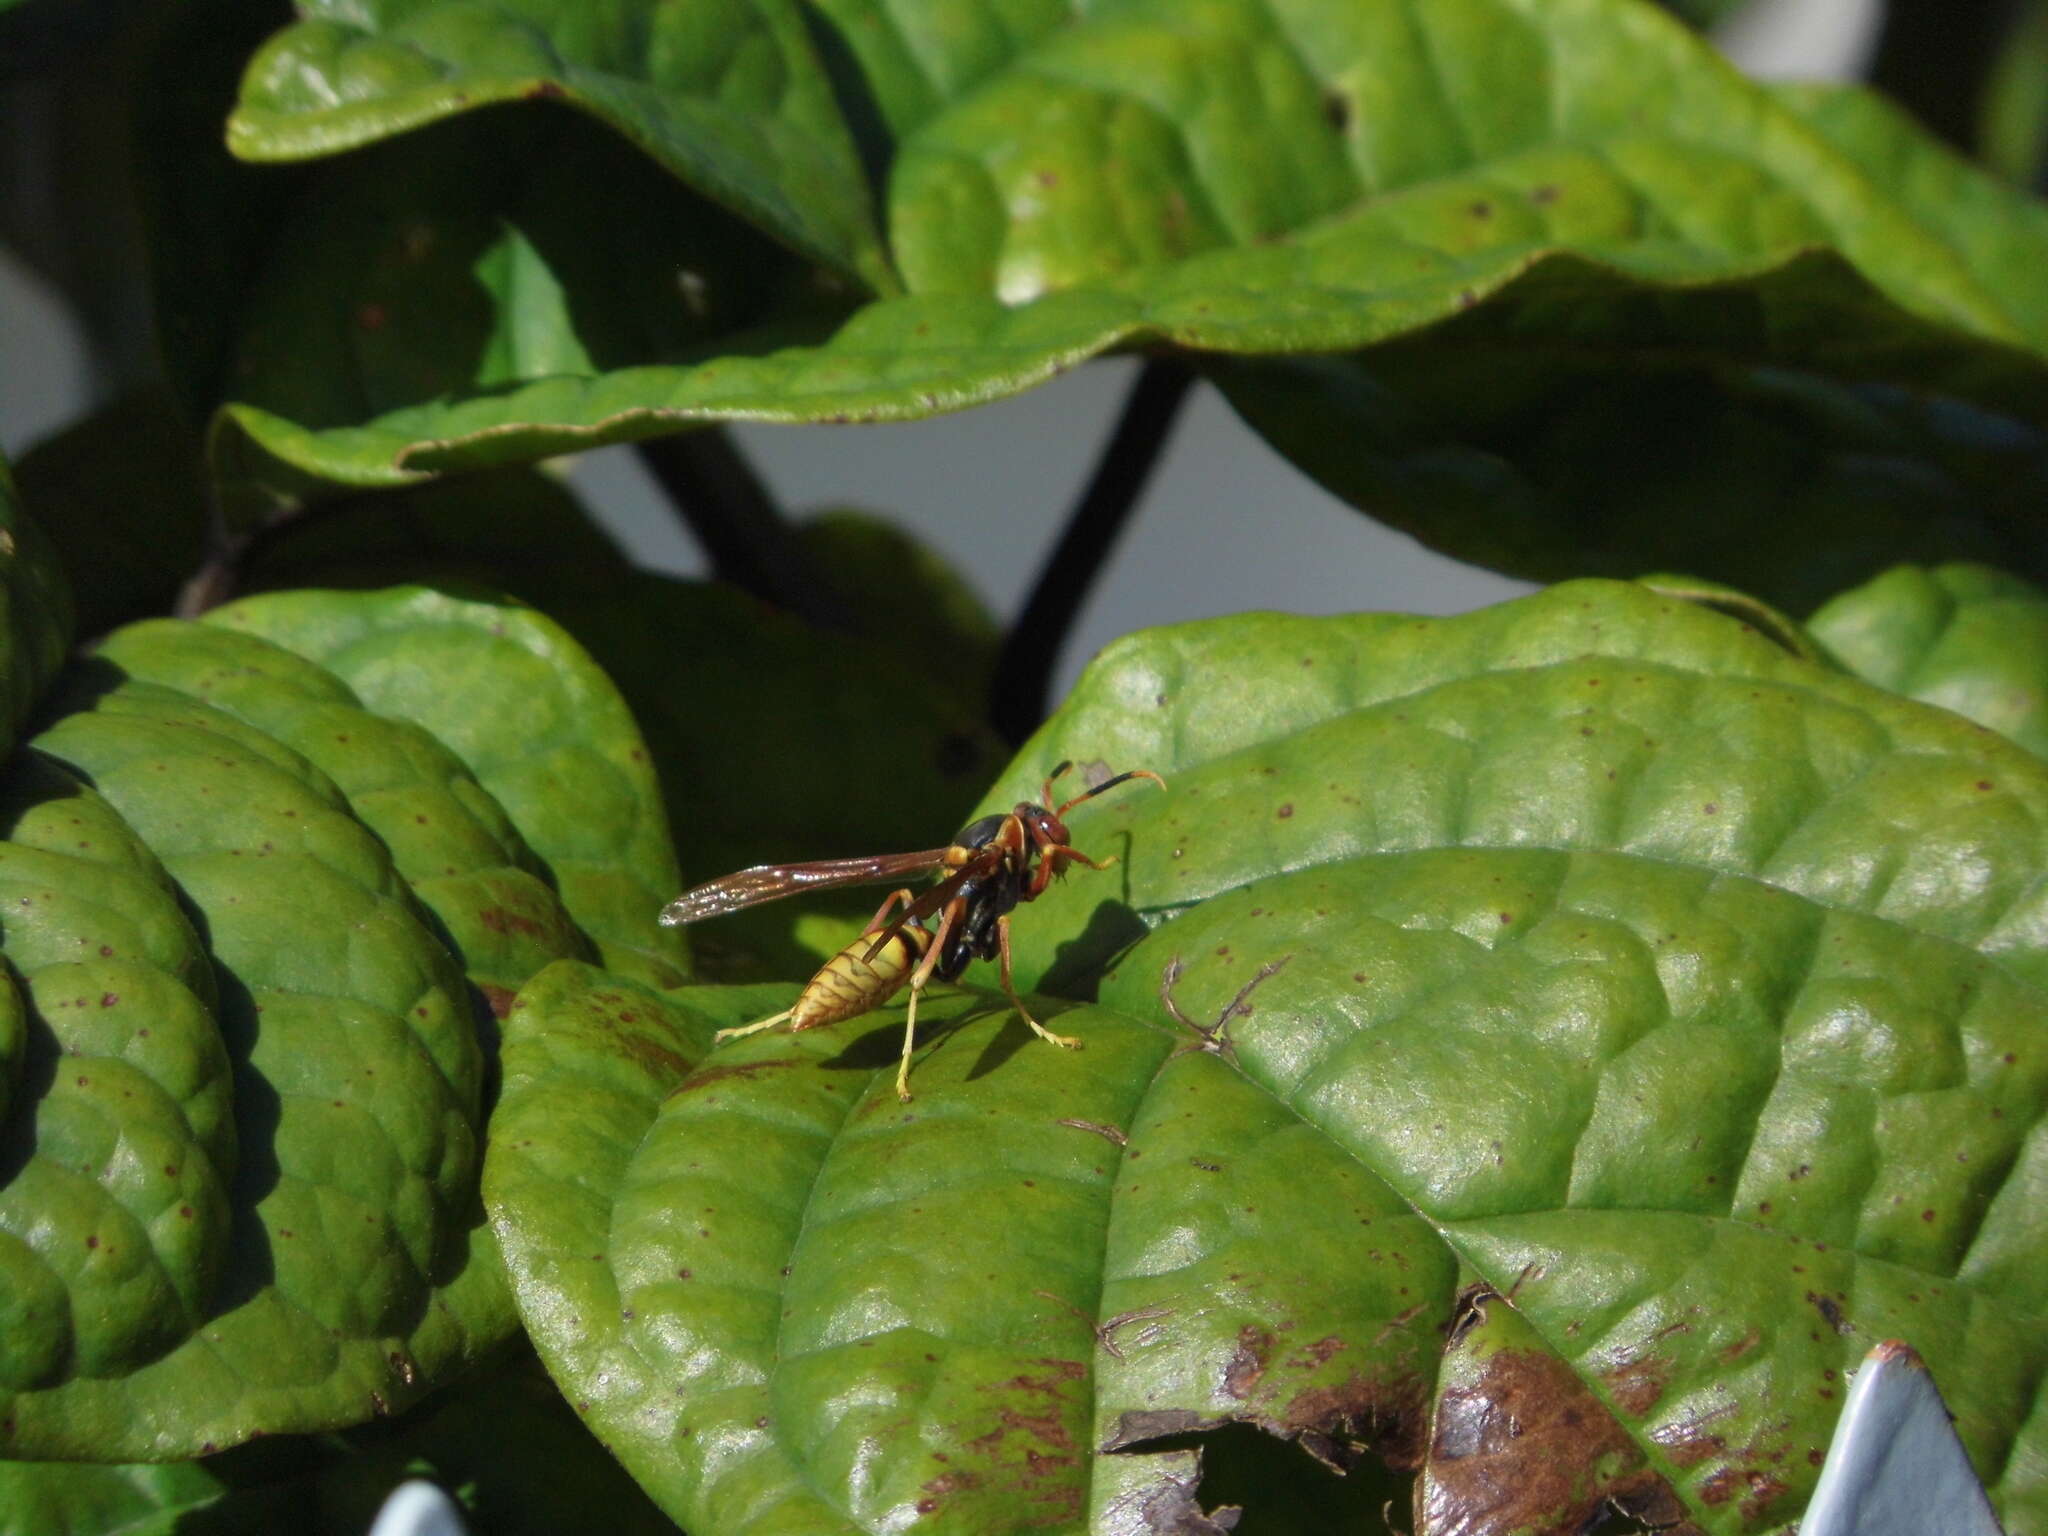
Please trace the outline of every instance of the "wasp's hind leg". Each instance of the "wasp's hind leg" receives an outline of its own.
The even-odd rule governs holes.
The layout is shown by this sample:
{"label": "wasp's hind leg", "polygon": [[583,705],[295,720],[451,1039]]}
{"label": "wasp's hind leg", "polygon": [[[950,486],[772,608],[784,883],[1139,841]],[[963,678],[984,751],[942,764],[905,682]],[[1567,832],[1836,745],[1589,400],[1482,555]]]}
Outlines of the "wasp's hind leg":
{"label": "wasp's hind leg", "polygon": [[730,1039],[748,1036],[769,1029],[790,1019],[795,1009],[788,1009],[748,1025],[722,1029],[714,1034],[714,1044]]}
{"label": "wasp's hind leg", "polygon": [[1040,1038],[1063,1048],[1080,1049],[1083,1043],[1078,1037],[1061,1035],[1050,1031],[1036,1021],[1019,996],[1013,984],[1009,916],[998,918],[997,929],[999,942],[1001,982],[1005,991],[1020,1017]]}

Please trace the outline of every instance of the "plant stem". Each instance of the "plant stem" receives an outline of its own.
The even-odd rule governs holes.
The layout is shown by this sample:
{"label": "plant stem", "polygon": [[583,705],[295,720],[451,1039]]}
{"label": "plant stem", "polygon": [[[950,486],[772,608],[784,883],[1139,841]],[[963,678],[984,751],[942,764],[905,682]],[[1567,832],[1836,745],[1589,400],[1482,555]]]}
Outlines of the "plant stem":
{"label": "plant stem", "polygon": [[1167,443],[1181,407],[1197,376],[1177,358],[1154,358],[1144,365],[1085,491],[1004,644],[992,675],[991,718],[997,730],[1013,745],[1019,745],[1046,715],[1052,670],[1075,619],[1133,511]]}
{"label": "plant stem", "polygon": [[636,446],[640,457],[706,555],[712,575],[823,628],[844,631],[854,628],[853,615],[797,539],[762,482],[725,430],[713,427],[647,440]]}

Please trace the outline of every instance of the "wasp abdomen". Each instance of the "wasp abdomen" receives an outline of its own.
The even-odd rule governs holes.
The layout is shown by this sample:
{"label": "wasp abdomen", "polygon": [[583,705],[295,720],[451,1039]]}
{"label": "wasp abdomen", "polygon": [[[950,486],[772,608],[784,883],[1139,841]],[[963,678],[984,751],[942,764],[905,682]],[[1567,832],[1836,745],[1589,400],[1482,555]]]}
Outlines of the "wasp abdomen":
{"label": "wasp abdomen", "polygon": [[789,1026],[793,1031],[822,1027],[865,1013],[883,1004],[904,985],[931,942],[931,934],[911,923],[898,929],[871,958],[866,953],[874,945],[874,934],[863,934],[827,962],[806,985],[790,1013]]}

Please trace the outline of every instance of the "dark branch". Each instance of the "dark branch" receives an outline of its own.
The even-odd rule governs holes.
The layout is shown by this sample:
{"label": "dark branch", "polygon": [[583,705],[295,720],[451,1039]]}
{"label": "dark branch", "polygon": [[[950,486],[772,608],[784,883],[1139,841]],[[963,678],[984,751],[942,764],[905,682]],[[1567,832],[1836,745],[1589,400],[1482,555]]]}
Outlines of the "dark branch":
{"label": "dark branch", "polygon": [[1164,449],[1195,375],[1177,359],[1159,358],[1145,363],[1087,488],[1038,579],[997,660],[992,683],[991,718],[998,731],[1014,745],[1021,743],[1046,715],[1052,670],[1076,617],[1130,517]]}
{"label": "dark branch", "polygon": [[712,427],[640,442],[637,452],[705,553],[712,575],[821,627],[846,631],[854,627],[852,614],[795,536],[760,479],[724,430]]}

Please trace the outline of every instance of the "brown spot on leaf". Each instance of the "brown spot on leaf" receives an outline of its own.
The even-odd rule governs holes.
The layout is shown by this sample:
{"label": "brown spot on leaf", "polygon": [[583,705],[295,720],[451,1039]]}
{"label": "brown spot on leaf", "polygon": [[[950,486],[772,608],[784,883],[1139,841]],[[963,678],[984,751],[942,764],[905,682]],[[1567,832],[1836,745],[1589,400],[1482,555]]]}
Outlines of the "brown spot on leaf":
{"label": "brown spot on leaf", "polygon": [[1475,1381],[1446,1389],[1437,1404],[1427,1472],[1421,1484],[1421,1525],[1440,1536],[1469,1536],[1501,1530],[1579,1531],[1590,1528],[1603,1511],[1614,1508],[1638,1521],[1661,1528],[1683,1520],[1683,1506],[1623,1428],[1561,1358],[1546,1352],[1508,1349],[1488,1355]]}
{"label": "brown spot on leaf", "polygon": [[1646,1415],[1662,1397],[1669,1383],[1673,1363],[1667,1358],[1644,1353],[1601,1372],[1601,1381],[1612,1401],[1626,1414],[1639,1418]]}
{"label": "brown spot on leaf", "polygon": [[498,934],[516,933],[526,936],[539,936],[545,932],[542,924],[522,914],[510,911],[502,907],[488,907],[478,913],[479,918],[487,928]]}
{"label": "brown spot on leaf", "polygon": [[705,1067],[694,1073],[676,1089],[676,1093],[696,1092],[721,1081],[737,1078],[750,1078],[762,1073],[790,1068],[800,1064],[798,1058],[791,1057]]}
{"label": "brown spot on leaf", "polygon": [[1271,1333],[1247,1324],[1240,1330],[1236,1347],[1225,1367],[1222,1384],[1225,1393],[1241,1400],[1249,1395],[1265,1371],[1273,1340]]}

